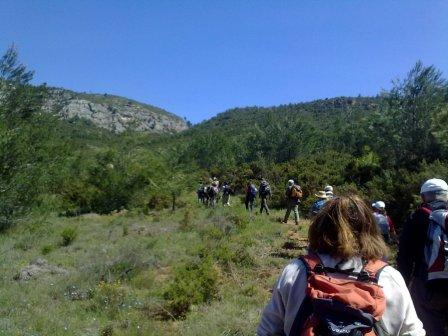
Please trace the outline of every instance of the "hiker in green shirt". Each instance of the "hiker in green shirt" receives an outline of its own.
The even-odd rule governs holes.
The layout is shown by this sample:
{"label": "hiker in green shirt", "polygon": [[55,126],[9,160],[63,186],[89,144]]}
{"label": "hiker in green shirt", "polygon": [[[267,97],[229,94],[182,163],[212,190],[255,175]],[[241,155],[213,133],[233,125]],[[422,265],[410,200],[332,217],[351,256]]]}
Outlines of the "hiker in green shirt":
{"label": "hiker in green shirt", "polygon": [[283,223],[287,223],[290,214],[293,209],[295,224],[298,225],[299,223],[299,213],[298,208],[302,195],[302,191],[300,186],[296,184],[295,183],[292,179],[288,181],[288,186],[285,192],[285,194],[287,202],[287,208],[283,222]]}

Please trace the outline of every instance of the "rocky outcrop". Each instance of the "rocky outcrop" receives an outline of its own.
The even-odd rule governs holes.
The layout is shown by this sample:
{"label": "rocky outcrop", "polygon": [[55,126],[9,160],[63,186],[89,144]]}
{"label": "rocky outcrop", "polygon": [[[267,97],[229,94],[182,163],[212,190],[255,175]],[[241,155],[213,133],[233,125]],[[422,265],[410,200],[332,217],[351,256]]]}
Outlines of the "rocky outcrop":
{"label": "rocky outcrop", "polygon": [[48,91],[48,96],[44,104],[44,110],[57,115],[64,119],[71,120],[69,119],[80,118],[89,120],[97,126],[103,128],[119,133],[128,129],[132,129],[137,131],[155,133],[172,133],[179,132],[188,128],[186,121],[181,118],[162,109],[121,97],[108,95],[78,93],[71,91],[62,89],[50,88]]}
{"label": "rocky outcrop", "polygon": [[48,263],[45,259],[39,258],[20,270],[14,277],[15,280],[26,281],[31,279],[36,278],[44,274],[59,275],[67,275],[68,271],[60,267],[48,264]]}

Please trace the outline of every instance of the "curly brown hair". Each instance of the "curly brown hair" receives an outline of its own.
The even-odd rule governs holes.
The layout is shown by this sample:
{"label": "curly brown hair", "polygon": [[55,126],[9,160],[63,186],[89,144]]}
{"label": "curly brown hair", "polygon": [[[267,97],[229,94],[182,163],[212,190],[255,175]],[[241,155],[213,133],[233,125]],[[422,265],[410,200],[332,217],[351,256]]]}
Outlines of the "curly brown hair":
{"label": "curly brown hair", "polygon": [[389,256],[389,250],[382,237],[371,210],[363,200],[357,195],[336,197],[328,202],[314,219],[309,230],[310,251],[328,254],[334,257],[340,257],[346,259],[357,256],[370,260],[380,259]]}

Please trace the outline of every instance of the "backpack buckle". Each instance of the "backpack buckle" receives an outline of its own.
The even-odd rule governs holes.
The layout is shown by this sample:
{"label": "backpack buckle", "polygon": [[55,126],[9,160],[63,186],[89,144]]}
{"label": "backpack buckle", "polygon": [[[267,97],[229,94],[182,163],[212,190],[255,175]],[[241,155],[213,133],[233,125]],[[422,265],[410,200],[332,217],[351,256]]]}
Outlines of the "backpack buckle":
{"label": "backpack buckle", "polygon": [[323,265],[321,264],[317,264],[314,269],[313,271],[318,274],[325,274],[325,269]]}
{"label": "backpack buckle", "polygon": [[365,270],[363,270],[365,269],[361,270],[359,274],[357,279],[358,281],[362,281],[365,282],[370,281],[371,278],[369,273]]}

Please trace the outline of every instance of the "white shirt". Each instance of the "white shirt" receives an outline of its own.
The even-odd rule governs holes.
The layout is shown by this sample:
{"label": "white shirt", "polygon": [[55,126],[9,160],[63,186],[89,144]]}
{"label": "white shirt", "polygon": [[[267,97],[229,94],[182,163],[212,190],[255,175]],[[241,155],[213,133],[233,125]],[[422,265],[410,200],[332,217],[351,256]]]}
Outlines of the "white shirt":
{"label": "white shirt", "polygon": [[[293,323],[304,298],[307,285],[307,276],[305,266],[301,260],[297,259],[286,266],[274,288],[272,298],[264,310],[261,319],[257,332],[258,336],[273,335],[289,335]],[[386,299],[386,308],[382,318],[382,322],[387,332],[391,335],[399,335],[424,336],[425,334],[422,323],[417,316],[410,294],[400,273],[391,266],[387,266],[381,272],[379,278],[378,283],[383,289]],[[362,267],[362,262],[361,258],[353,258],[337,266],[341,269],[347,269],[354,268],[355,273],[361,271]],[[327,255],[319,255],[323,264],[327,267],[334,267],[342,260],[337,258],[333,258]]]}

